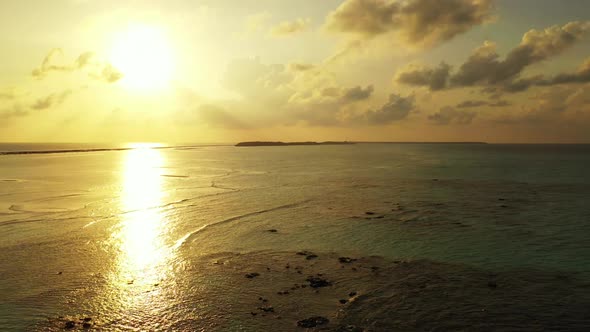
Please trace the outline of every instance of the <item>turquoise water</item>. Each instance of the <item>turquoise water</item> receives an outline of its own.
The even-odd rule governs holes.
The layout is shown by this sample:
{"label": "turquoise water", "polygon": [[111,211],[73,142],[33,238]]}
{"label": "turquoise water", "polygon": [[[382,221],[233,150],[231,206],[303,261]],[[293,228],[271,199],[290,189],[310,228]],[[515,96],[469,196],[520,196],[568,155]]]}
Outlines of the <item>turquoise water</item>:
{"label": "turquoise water", "polygon": [[[588,282],[590,276],[590,145],[517,145],[357,144],[342,146],[253,147],[213,146],[49,154],[0,155],[0,299],[0,330],[27,330],[26,326],[73,311],[70,300],[84,289],[86,300],[98,302],[80,311],[100,315],[132,302],[137,295],[128,289],[131,285],[140,289],[164,280],[185,280],[181,267],[205,256],[220,253],[278,252],[308,250],[357,256],[378,255],[388,259],[424,259],[496,271],[529,270],[567,274]],[[63,146],[30,146],[26,149],[62,150]],[[0,151],[25,150],[19,146],[1,144]]]}

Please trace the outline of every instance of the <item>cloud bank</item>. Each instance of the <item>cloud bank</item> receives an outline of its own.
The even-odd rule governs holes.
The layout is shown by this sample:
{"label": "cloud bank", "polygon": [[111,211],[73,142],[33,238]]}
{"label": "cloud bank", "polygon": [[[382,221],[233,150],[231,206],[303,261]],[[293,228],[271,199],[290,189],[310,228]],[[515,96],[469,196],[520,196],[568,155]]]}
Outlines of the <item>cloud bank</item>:
{"label": "cloud bank", "polygon": [[[524,34],[519,45],[508,52],[502,60],[496,50],[496,43],[486,42],[481,46],[475,49],[465,62],[461,64],[453,74],[449,67],[443,63],[437,68],[409,66],[400,70],[396,77],[397,82],[408,85],[428,87],[432,91],[450,88],[472,87],[476,86],[496,88],[506,92],[519,92],[536,85],[552,85],[572,83],[582,83],[590,81],[590,61],[586,61],[576,72],[559,74],[551,78],[540,76],[522,78],[521,75],[526,68],[560,54],[583,40],[590,30],[590,21],[584,22],[570,22],[562,26],[554,26],[541,30],[530,30]],[[490,92],[495,90],[489,88]]]}
{"label": "cloud bank", "polygon": [[404,1],[382,0],[347,0],[329,15],[325,24],[325,29],[332,32],[352,35],[357,38],[370,39],[384,34],[393,33],[406,44],[412,46],[434,46],[449,40],[477,26],[492,20],[493,0],[410,0]]}
{"label": "cloud bank", "polygon": [[59,48],[55,48],[48,53],[43,60],[40,66],[32,70],[31,74],[33,78],[41,80],[53,72],[70,72],[84,70],[89,71],[89,77],[109,83],[114,83],[123,77],[123,74],[120,72],[110,64],[104,61],[102,61],[92,52],[87,52],[80,54],[74,63],[66,65],[64,64],[56,64],[57,58],[63,55],[63,51]]}

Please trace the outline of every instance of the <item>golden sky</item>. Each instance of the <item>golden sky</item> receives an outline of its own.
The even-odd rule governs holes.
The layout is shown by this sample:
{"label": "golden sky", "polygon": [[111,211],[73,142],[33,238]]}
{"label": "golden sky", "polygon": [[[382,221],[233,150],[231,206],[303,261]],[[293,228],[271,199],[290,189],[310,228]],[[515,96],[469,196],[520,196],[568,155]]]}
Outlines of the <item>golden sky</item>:
{"label": "golden sky", "polygon": [[590,2],[585,0],[496,0],[175,0],[165,1],[85,0],[21,1],[0,1],[0,142],[104,142],[157,141],[173,143],[228,142],[251,140],[476,141],[499,142],[590,142]]}

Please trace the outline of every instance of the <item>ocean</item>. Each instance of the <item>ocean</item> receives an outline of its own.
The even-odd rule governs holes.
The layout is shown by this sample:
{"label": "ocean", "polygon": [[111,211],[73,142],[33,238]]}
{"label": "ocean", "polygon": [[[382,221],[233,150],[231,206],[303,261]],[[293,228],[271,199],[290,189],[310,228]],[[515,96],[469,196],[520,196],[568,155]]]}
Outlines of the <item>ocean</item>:
{"label": "ocean", "polygon": [[34,144],[0,144],[0,331],[60,331],[64,329],[118,331],[291,331],[320,329],[330,331],[440,331],[459,330],[488,331],[590,330],[590,145],[430,144],[359,143],[345,145],[241,147],[221,145],[133,146]]}

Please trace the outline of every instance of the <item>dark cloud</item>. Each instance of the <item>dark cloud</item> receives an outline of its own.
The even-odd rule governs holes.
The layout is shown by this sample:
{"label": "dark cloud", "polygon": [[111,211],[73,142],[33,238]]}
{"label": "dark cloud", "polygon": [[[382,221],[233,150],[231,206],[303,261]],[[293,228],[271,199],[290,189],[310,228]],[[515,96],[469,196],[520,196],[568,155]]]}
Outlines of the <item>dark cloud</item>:
{"label": "dark cloud", "polygon": [[574,83],[585,83],[590,82],[590,58],[588,58],[576,72],[572,73],[564,73],[557,75],[548,81],[549,85],[561,84]]}
{"label": "dark cloud", "polygon": [[104,81],[108,83],[114,83],[123,77],[123,74],[120,72],[110,64],[106,62],[98,60],[94,52],[87,52],[80,54],[73,64],[69,65],[58,65],[54,64],[56,57],[63,56],[63,50],[56,48],[51,50],[43,60],[40,66],[32,70],[31,75],[36,79],[42,79],[52,72],[71,72],[79,70],[89,70],[89,76],[96,79]]}
{"label": "dark cloud", "polygon": [[463,125],[470,124],[476,116],[475,112],[464,110],[458,110],[449,106],[447,106],[442,108],[437,112],[429,116],[428,119],[439,125],[459,124]]}
{"label": "dark cloud", "polygon": [[368,123],[372,125],[385,125],[397,121],[405,119],[415,108],[415,97],[412,95],[405,97],[403,97],[397,94],[391,94],[387,103],[377,110],[369,111],[364,114]]}
{"label": "dark cloud", "polygon": [[328,16],[325,26],[329,31],[354,34],[364,38],[372,38],[376,36],[391,32],[397,33],[401,39],[411,45],[429,46],[439,44],[467,31],[490,20],[493,7],[493,0],[409,0],[403,1],[381,0],[347,0]]}
{"label": "dark cloud", "polygon": [[108,83],[113,83],[119,80],[123,77],[123,76],[124,75],[111,65],[109,64],[105,64],[100,74],[100,78]]}
{"label": "dark cloud", "polygon": [[406,68],[399,73],[396,78],[396,81],[404,84],[418,86],[428,86],[433,91],[443,89],[446,87],[451,66],[443,62],[438,67],[432,68],[412,66]]}
{"label": "dark cloud", "polygon": [[590,29],[590,22],[571,22],[561,26],[553,26],[541,31],[533,29],[525,33],[520,44],[509,52],[504,60],[500,60],[493,43],[486,43],[472,54],[465,63],[460,66],[457,73],[451,79],[451,84],[458,86],[471,86],[477,84],[495,85],[499,83],[510,82],[520,74],[526,67],[561,53],[581,40]]}
{"label": "dark cloud", "polygon": [[310,19],[303,19],[299,18],[299,19],[292,21],[284,21],[279,24],[271,29],[271,34],[276,37],[285,37],[294,35],[298,33],[306,31],[309,27],[310,23]]}
{"label": "dark cloud", "polygon": [[457,108],[472,108],[484,106],[495,107],[503,107],[512,105],[507,101],[503,100],[495,101],[497,102],[492,102],[481,100],[467,100],[460,103],[455,106]]}
{"label": "dark cloud", "polygon": [[372,94],[374,90],[373,86],[369,85],[364,90],[361,86],[357,86],[346,90],[343,95],[342,97],[343,101],[356,101],[369,99]]}
{"label": "dark cloud", "polygon": [[63,56],[63,51],[59,48],[55,48],[51,50],[44,58],[40,67],[33,69],[32,73],[31,73],[33,77],[37,79],[41,79],[45,77],[49,72],[56,71],[58,72],[63,71],[71,71],[71,67],[62,65],[57,65],[53,64],[54,60],[57,56]]}
{"label": "dark cloud", "polygon": [[61,104],[66,100],[66,98],[70,96],[72,92],[71,90],[67,90],[60,93],[54,93],[44,97],[37,99],[33,104],[29,105],[32,110],[43,110],[48,109]]}
{"label": "dark cloud", "polygon": [[[529,66],[560,54],[582,40],[590,30],[590,21],[585,22],[571,22],[561,26],[554,26],[541,30],[531,30],[524,34],[520,44],[509,52],[504,59],[500,58],[494,43],[486,42],[475,50],[464,63],[459,66],[456,72],[445,77],[445,71],[438,68],[420,68],[413,70],[402,70],[396,79],[401,83],[428,87],[433,91],[445,86],[454,87],[470,87],[474,86],[495,87],[507,92],[518,92],[523,91],[534,85],[550,85],[586,82],[590,80],[590,65],[584,65],[578,72],[571,74],[561,74],[549,79],[545,79],[541,76],[523,78],[519,76]],[[433,84],[436,71],[440,72],[437,84]]]}
{"label": "dark cloud", "polygon": [[310,70],[315,68],[316,66],[312,64],[300,63],[290,63],[288,66],[289,70],[292,71],[296,72],[301,71],[305,71]]}

